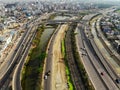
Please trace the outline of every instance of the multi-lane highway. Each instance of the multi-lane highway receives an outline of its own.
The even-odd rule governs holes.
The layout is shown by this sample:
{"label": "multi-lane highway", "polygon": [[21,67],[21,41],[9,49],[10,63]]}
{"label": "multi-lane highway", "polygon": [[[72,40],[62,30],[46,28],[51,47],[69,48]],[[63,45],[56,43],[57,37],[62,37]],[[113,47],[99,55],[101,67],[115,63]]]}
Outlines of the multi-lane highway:
{"label": "multi-lane highway", "polygon": [[[8,61],[11,62],[7,64],[9,64],[7,68],[5,68],[4,67],[4,72],[0,73],[1,75],[0,80],[1,86],[2,88],[2,86],[6,81],[9,77],[12,72],[14,71],[15,67],[17,64],[17,62],[18,64],[21,57],[22,57],[23,53],[25,50],[24,45],[27,45],[25,43],[29,36],[32,30],[31,27],[27,30],[26,30],[24,34],[16,47],[16,48],[10,60]],[[34,26],[32,24],[29,25]],[[2,69],[3,71],[3,68],[1,68]],[[6,69],[6,70],[5,71],[5,69]]]}
{"label": "multi-lane highway", "polygon": [[[19,53],[21,53],[21,50],[22,50],[24,44],[23,41],[25,41],[27,39],[27,37],[29,34],[30,33],[30,30],[27,31],[27,30],[25,32],[22,38],[21,38],[21,40],[19,41],[18,45],[17,45],[15,50],[9,61],[9,63],[6,63],[7,65],[4,66],[4,68],[0,68],[2,70],[0,70],[2,72],[0,73],[0,84],[1,84],[0,89],[5,82],[9,76],[13,72],[14,68],[17,63],[17,62],[19,62],[19,61],[17,61],[20,56],[19,56]],[[7,66],[7,67],[6,67]],[[6,68],[5,68],[6,67]]]}
{"label": "multi-lane highway", "polygon": [[30,50],[31,43],[36,34],[37,26],[39,25],[34,25],[36,26],[32,28],[32,31],[30,35],[24,44],[23,50],[20,52],[24,52],[20,54],[22,55],[18,54],[22,57],[19,58],[19,62],[20,61],[15,70],[13,75],[12,86],[12,90],[22,90],[20,78],[22,66],[24,65],[25,59],[28,54],[29,48]]}
{"label": "multi-lane highway", "polygon": [[[108,64],[103,56],[102,56],[97,47],[93,41],[93,38],[95,38],[91,36],[90,29],[89,30],[90,26],[89,25],[85,25],[85,27],[86,27],[84,31],[82,28],[84,27],[79,27],[80,31],[81,34],[80,35],[78,29],[77,32],[78,34],[76,40],[77,40],[77,44],[80,55],[83,59],[83,63],[90,78],[96,90],[99,86],[102,87],[104,87],[100,89],[104,90],[103,89],[117,90],[119,89],[119,85],[116,84],[115,79],[118,78],[115,73],[113,69]],[[90,61],[85,61],[88,60],[84,58],[88,57],[90,58],[88,58],[89,60]],[[94,68],[91,70],[92,72],[90,72],[90,68],[89,67],[93,68],[92,67]],[[97,76],[95,80],[93,76],[95,76],[95,75]],[[94,73],[93,72],[96,72],[96,74]],[[89,18],[88,22],[90,20]],[[82,47],[82,51],[81,49]],[[90,64],[91,62],[91,66]],[[98,82],[97,80],[98,80],[99,80]],[[96,80],[97,82],[96,84]],[[85,31],[85,34],[84,32]],[[82,43],[84,44],[81,44]]]}
{"label": "multi-lane highway", "polygon": [[[94,51],[94,49],[92,45],[94,45],[88,42],[90,41],[86,41],[86,45],[85,43],[86,47],[87,52],[88,50],[88,54],[90,58],[98,72],[101,76],[102,79],[106,85],[108,89],[113,89],[117,90],[118,89],[116,85],[115,85],[113,80],[111,79],[106,71],[106,70],[100,62],[100,57],[99,59],[96,53],[95,55],[96,51]],[[87,40],[87,39],[88,38],[84,39]],[[104,75],[102,75],[103,72]],[[87,46],[88,44],[88,48]],[[93,49],[93,50],[92,51],[92,49]]]}
{"label": "multi-lane highway", "polygon": [[[115,68],[118,67],[119,67],[114,60],[112,63],[115,63],[113,64],[117,66],[114,66],[114,69],[113,67],[110,63],[110,60],[113,60],[111,56],[110,58],[108,54],[108,57],[106,57],[106,53],[107,55],[108,53],[107,49],[106,51],[105,48],[102,47],[102,48],[101,48],[102,45],[102,44],[99,40],[97,36],[97,35],[98,34],[94,35],[96,33],[95,31],[96,31],[95,28],[95,22],[93,22],[92,29],[92,34],[94,32],[94,34],[93,34],[94,36],[94,38],[91,38],[90,41],[95,51],[100,59],[100,61],[105,68],[106,71],[115,84],[120,88],[119,84],[118,84],[115,82],[116,78],[120,78],[119,77],[116,72]],[[104,55],[101,51],[102,50],[104,50]],[[97,40],[97,44],[96,42]],[[99,43],[99,47],[98,45]],[[102,49],[100,50],[100,48]]]}
{"label": "multi-lane highway", "polygon": [[100,62],[100,57],[99,59],[95,51],[94,50],[94,49],[87,37],[85,35],[83,31],[84,30],[81,30],[81,34],[83,38],[83,42],[84,46],[86,49],[88,55],[90,59],[90,60],[92,63],[98,74],[98,75],[101,79],[104,84],[104,85],[106,88],[107,89],[113,90],[112,89],[118,90],[118,88],[112,79],[111,79],[106,71],[106,70]]}
{"label": "multi-lane highway", "polygon": [[86,56],[82,55],[81,53],[87,54],[85,49],[84,51],[83,49],[85,48],[84,43],[83,44],[84,39],[81,34],[80,29],[81,31],[84,30],[81,26],[82,25],[78,26],[77,30],[76,28],[76,33],[78,33],[76,37],[77,47],[78,47],[78,51],[81,57],[81,59],[85,68],[92,83],[95,89],[97,90],[98,87],[100,90],[106,90],[107,89],[105,84],[104,86],[103,80],[102,80],[100,75],[95,68],[90,59],[88,55]]}
{"label": "multi-lane highway", "polygon": [[[86,28],[85,32],[88,32],[86,33],[92,46],[90,47],[94,47],[93,48],[95,51],[98,57],[99,64],[100,62],[101,64],[101,65],[104,69],[106,71],[105,76],[107,74],[109,78],[109,79],[111,82],[111,84],[109,83],[108,87],[109,86],[110,88],[110,84],[111,85],[113,85],[113,84],[117,86],[118,87],[120,86],[116,84],[115,79],[118,78],[118,77],[113,69],[114,68],[110,68],[112,67],[108,64],[110,63],[105,62],[107,61],[107,58],[104,58],[104,54],[102,52],[102,56],[101,53],[98,48],[98,45],[96,47],[96,44],[100,44],[97,40],[95,41],[98,43],[95,44],[94,40],[98,38],[97,37],[97,36],[94,35],[94,37],[91,37],[90,29],[87,30]],[[95,29],[95,24],[96,23],[92,22],[92,27],[91,28],[92,34],[93,34],[97,33],[95,32],[96,30],[95,31],[96,27]],[[108,83],[108,81],[104,81],[106,82],[107,85]],[[111,88],[113,88],[113,86],[111,86]],[[101,50],[103,50],[102,47]],[[88,26],[87,24],[86,26]],[[93,26],[93,24],[94,24],[94,25]],[[89,25],[89,27],[90,27],[90,26]],[[105,54],[106,54],[106,53],[105,52]],[[94,62],[95,62],[95,61],[94,60]],[[98,65],[97,64],[97,66],[98,66]],[[111,79],[112,80],[110,80],[110,79]]]}

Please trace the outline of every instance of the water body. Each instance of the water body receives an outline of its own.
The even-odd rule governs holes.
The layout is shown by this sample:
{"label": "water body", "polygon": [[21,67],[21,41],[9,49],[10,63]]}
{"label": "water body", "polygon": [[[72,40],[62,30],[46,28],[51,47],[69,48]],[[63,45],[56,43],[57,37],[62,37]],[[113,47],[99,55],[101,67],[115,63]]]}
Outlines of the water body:
{"label": "water body", "polygon": [[39,43],[40,47],[41,51],[43,51],[41,50],[47,46],[47,43],[55,29],[56,28],[53,28],[49,27],[51,28],[46,28],[43,33],[40,39],[40,45]]}
{"label": "water body", "polygon": [[[39,43],[40,47],[41,51],[43,51],[41,50],[47,46],[47,43],[55,29],[56,28],[54,28],[51,26],[46,26],[46,27],[42,35],[40,41],[40,45]],[[69,16],[57,16],[52,20],[62,20],[70,18]]]}
{"label": "water body", "polygon": [[52,20],[60,20],[69,19],[71,17],[67,16],[57,16]]}

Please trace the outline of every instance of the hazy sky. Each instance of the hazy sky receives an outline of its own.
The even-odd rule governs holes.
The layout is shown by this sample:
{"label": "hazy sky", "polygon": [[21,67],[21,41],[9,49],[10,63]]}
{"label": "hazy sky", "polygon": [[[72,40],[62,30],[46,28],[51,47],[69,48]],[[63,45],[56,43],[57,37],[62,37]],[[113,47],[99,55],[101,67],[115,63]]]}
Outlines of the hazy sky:
{"label": "hazy sky", "polygon": [[[115,1],[120,1],[120,0],[76,0],[76,1],[86,1],[87,2],[88,1],[88,2],[91,2],[91,1],[93,2],[96,1],[96,2],[108,1],[109,2],[109,1],[114,1],[115,2]],[[39,0],[0,0],[0,1],[2,1],[2,2],[15,2],[15,1],[39,1]],[[56,0],[42,0],[42,1],[56,1]],[[68,1],[74,1],[74,0],[68,0]],[[57,0],[57,1],[60,1],[60,0]],[[62,0],[61,0],[62,1]],[[67,1],[67,0],[66,0]]]}

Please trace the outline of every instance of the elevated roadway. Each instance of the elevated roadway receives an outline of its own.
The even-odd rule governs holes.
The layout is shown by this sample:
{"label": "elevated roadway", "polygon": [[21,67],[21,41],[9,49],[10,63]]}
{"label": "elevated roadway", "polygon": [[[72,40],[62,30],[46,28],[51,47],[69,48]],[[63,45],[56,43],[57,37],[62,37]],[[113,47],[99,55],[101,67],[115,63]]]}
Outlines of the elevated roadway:
{"label": "elevated roadway", "polygon": [[[96,48],[93,48],[93,44],[91,44],[91,43],[82,30],[81,32],[83,36],[81,37],[85,37],[84,38],[83,42],[84,40],[84,44],[86,48],[86,50],[89,56],[91,61],[99,74],[100,75],[102,80],[103,80],[104,84],[106,85],[109,90],[118,90],[118,88],[114,82],[109,75],[109,74],[106,70],[106,69],[100,61],[100,59],[98,55],[99,55],[96,50],[93,50]],[[101,75],[102,72],[104,75]]]}
{"label": "elevated roadway", "polygon": [[68,19],[64,20],[50,20],[46,21],[46,24],[57,24],[70,23],[82,23],[87,20],[81,20],[83,21],[78,20]]}
{"label": "elevated roadway", "polygon": [[93,22],[92,27],[92,33],[94,37],[95,38],[90,38],[90,41],[99,58],[100,58],[100,61],[103,65],[106,71],[115,84],[120,88],[120,86],[115,82],[116,78],[119,78],[116,72],[117,69],[115,68],[119,68],[118,64],[114,61],[112,57],[109,56],[108,52],[102,44],[98,37],[97,36],[95,28],[95,22]]}
{"label": "elevated roadway", "polygon": [[[0,89],[4,83],[5,83],[9,76],[13,71],[16,64],[20,61],[18,61],[19,56],[20,58],[19,53],[21,53],[23,47],[23,43],[27,38],[28,34],[30,33],[30,29],[28,30],[26,30],[24,34],[16,47],[16,48],[14,52],[9,61],[10,62],[4,63],[8,65],[4,65],[4,68],[0,68],[1,73],[0,74]],[[6,67],[6,68],[5,69],[5,67]]]}
{"label": "elevated roadway", "polygon": [[108,89],[106,85],[101,77],[102,77],[99,72],[98,72],[96,68],[91,60],[92,59],[88,56],[90,55],[85,56],[80,53],[84,53],[87,54],[87,51],[86,53],[87,50],[83,50],[80,48],[85,48],[84,38],[82,32],[82,31],[85,29],[81,27],[81,25],[77,27],[76,32],[77,33],[79,34],[76,35],[76,39],[77,43],[76,41],[77,45],[78,51],[82,61],[85,68],[92,83],[95,89],[96,90],[99,88],[99,90],[107,90]]}
{"label": "elevated roadway", "polygon": [[[27,40],[24,44],[24,46],[22,52],[24,53],[20,54],[22,55],[18,54],[22,57],[18,58],[21,59],[18,61],[20,61],[15,70],[13,75],[12,86],[12,90],[22,90],[21,84],[21,80],[20,82],[21,78],[20,80],[21,72],[22,68],[24,64],[26,56],[28,55],[28,52],[30,48],[33,38],[35,37],[37,28],[33,28],[32,32],[33,31],[32,33],[34,34],[31,34]],[[36,24],[36,26],[37,26],[37,25]]]}
{"label": "elevated roadway", "polygon": [[[93,42],[89,41],[93,38],[90,36],[90,38],[88,33],[86,34],[85,35],[84,30],[80,30],[81,34],[80,34],[82,38],[82,41],[80,42],[83,42],[83,48],[87,49],[86,50],[86,51],[85,53],[82,49],[81,52],[79,52],[81,55],[83,58],[83,60],[85,56],[86,58],[88,55],[89,61],[90,59],[90,63],[92,63],[93,67],[95,70],[96,74],[101,81],[103,83],[101,84],[96,85],[98,84],[96,83],[95,83],[94,79],[92,77],[92,75],[90,78],[93,79],[93,80],[92,80],[91,80],[96,89],[97,90],[96,86],[98,86],[101,85],[102,85],[103,89],[112,90],[116,89],[114,90],[119,90],[119,89],[117,85],[113,79],[110,77],[108,71],[109,73],[108,69],[106,70],[106,67],[108,67],[109,67],[108,64],[105,68],[104,64],[101,62],[101,56],[98,55],[100,55],[100,51],[99,54],[97,50],[96,52],[96,48],[98,48],[93,46]],[[88,16],[90,15],[86,16],[87,17],[83,19],[86,20],[91,20],[92,16],[93,17],[95,16],[93,15]],[[86,25],[90,23],[88,23],[84,26],[86,26],[85,31],[86,32],[87,30],[90,31],[89,26],[90,25]],[[112,68],[109,68],[110,71],[113,72],[113,76],[114,74],[113,70],[110,69]],[[79,39],[76,41],[79,43]],[[82,55],[81,53],[84,53],[85,55]],[[86,66],[87,70],[88,72],[89,70]],[[101,73],[104,73],[104,75],[101,75]],[[83,61],[84,63],[85,65],[85,61]],[[82,28],[84,28],[83,25]],[[80,46],[79,44],[77,45]],[[87,56],[86,56],[86,53],[87,55]]]}

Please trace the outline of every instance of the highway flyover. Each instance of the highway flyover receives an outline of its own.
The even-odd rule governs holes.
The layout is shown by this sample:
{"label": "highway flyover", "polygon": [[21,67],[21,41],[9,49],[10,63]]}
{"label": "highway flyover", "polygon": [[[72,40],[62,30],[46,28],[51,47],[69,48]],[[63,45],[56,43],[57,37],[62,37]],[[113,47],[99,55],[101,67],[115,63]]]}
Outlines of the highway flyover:
{"label": "highway flyover", "polygon": [[[100,39],[97,34],[95,28],[95,22],[93,22],[92,27],[92,31],[91,31],[94,37],[95,38],[90,38],[90,41],[99,58],[100,58],[100,61],[103,65],[106,71],[115,84],[120,88],[120,85],[116,83],[115,79],[116,81],[116,78],[120,78],[119,77],[116,71],[116,68],[119,67],[117,63],[114,61],[112,57],[110,57],[108,52],[105,48],[102,43],[99,39]],[[114,65],[117,65],[113,67],[113,65],[111,64],[111,60],[113,64],[114,62]]]}
{"label": "highway flyover", "polygon": [[34,38],[35,37],[38,25],[35,25],[32,29],[32,33],[31,33],[29,37],[28,35],[28,38],[24,44],[24,46],[22,52],[24,52],[20,54],[22,55],[18,54],[22,57],[18,58],[19,62],[20,61],[16,67],[16,68],[13,75],[12,84],[12,90],[22,90],[21,81],[21,71],[25,61],[26,57],[27,56],[32,43],[32,41]]}
{"label": "highway flyover", "polygon": [[[94,86],[96,90],[97,90],[98,86],[99,88],[101,84],[101,87],[104,87],[100,89],[103,90],[103,89],[106,90],[106,89],[109,90],[107,89],[112,90],[118,90],[118,88],[114,82],[109,76],[106,71],[106,69],[104,69],[103,65],[99,62],[100,58],[99,59],[95,51],[94,50],[94,49],[86,36],[83,30],[82,31],[80,27],[80,33],[82,34],[80,34],[82,38],[81,40],[82,40],[78,45],[80,51],[81,45],[80,43],[83,42],[83,47],[81,47],[86,49],[86,52],[83,51],[83,49],[80,53],[81,56],[81,52],[84,53],[88,54],[86,55],[82,55],[83,59],[83,63],[86,64],[84,63],[89,63],[86,67],[86,65],[84,66],[88,69],[85,70],[89,71],[89,68],[88,70],[91,61],[92,64],[90,65],[93,66],[94,70],[91,70],[96,72],[96,73],[96,76],[98,77],[95,77],[99,79],[96,79],[92,78],[93,76],[92,77],[90,76],[91,80],[92,80]],[[87,57],[88,56],[89,58],[89,62],[84,62],[87,60],[83,58]],[[90,74],[91,73],[91,75],[93,75],[95,75],[95,73],[92,73],[92,72],[87,73],[90,75]],[[103,75],[100,73],[104,73],[104,75]],[[77,42],[79,40],[78,38]]]}
{"label": "highway flyover", "polygon": [[24,43],[27,38],[29,34],[31,29],[27,30],[26,30],[24,34],[17,45],[15,50],[14,51],[14,52],[9,61],[5,63],[4,63],[3,67],[5,68],[0,68],[0,73],[1,71],[0,76],[0,88],[1,88],[9,77],[9,76],[13,71],[17,63],[19,62],[18,59],[20,57],[19,54],[21,53],[23,52],[21,52],[24,44],[23,41]]}
{"label": "highway flyover", "polygon": [[90,79],[95,89],[100,88],[102,90],[106,90],[107,89],[105,84],[104,86],[103,79],[102,81],[101,77],[95,68],[91,61],[89,56],[80,55],[82,54],[80,53],[85,53],[86,55],[86,51],[82,49],[86,48],[85,47],[83,41],[83,36],[82,38],[80,30],[84,30],[84,29],[81,25],[80,23],[78,27],[77,27],[75,32],[79,34],[76,35],[76,42],[79,54],[81,58],[83,64],[86,70],[86,72],[87,72]]}

